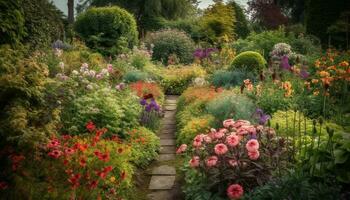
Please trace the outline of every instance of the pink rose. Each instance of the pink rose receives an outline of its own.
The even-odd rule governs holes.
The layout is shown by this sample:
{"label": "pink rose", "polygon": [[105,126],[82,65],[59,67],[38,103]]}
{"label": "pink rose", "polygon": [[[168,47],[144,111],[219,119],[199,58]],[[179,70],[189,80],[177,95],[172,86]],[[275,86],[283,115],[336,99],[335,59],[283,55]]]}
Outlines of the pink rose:
{"label": "pink rose", "polygon": [[235,122],[234,121],[233,119],[228,119],[223,121],[223,126],[226,128],[233,127]]}
{"label": "pink rose", "polygon": [[212,167],[216,165],[217,164],[218,158],[217,156],[213,156],[209,157],[206,161],[206,165],[209,167]]}
{"label": "pink rose", "polygon": [[249,140],[246,144],[246,148],[248,151],[249,152],[257,151],[259,148],[259,143],[256,139],[253,139]]}
{"label": "pink rose", "polygon": [[236,160],[232,159],[231,159],[227,161],[229,162],[228,163],[233,167],[234,167],[238,166],[238,162]]}
{"label": "pink rose", "polygon": [[249,159],[253,160],[257,160],[258,159],[260,155],[259,151],[249,151],[248,153]]}
{"label": "pink rose", "polygon": [[181,144],[183,145],[179,145],[181,146],[177,149],[176,154],[180,154],[186,151],[187,147],[187,145],[185,144]]}
{"label": "pink rose", "polygon": [[230,135],[226,137],[226,143],[229,145],[227,146],[233,147],[237,146],[239,144],[240,140],[238,136],[233,134]]}
{"label": "pink rose", "polygon": [[247,133],[248,135],[248,131],[244,128],[241,127],[237,129],[237,135],[242,136],[246,135]]}
{"label": "pink rose", "polygon": [[254,126],[250,125],[244,125],[239,128],[242,129],[246,131],[251,134],[256,134],[256,128]]}
{"label": "pink rose", "polygon": [[230,185],[227,189],[227,196],[231,199],[238,199],[242,197],[243,193],[243,189],[241,185],[237,184],[234,184]]}
{"label": "pink rose", "polygon": [[190,167],[194,168],[199,166],[200,158],[197,156],[195,156],[189,161]]}
{"label": "pink rose", "polygon": [[224,144],[220,143],[220,144],[215,145],[214,150],[217,155],[221,155],[225,154],[228,150],[227,146]]}
{"label": "pink rose", "polygon": [[244,125],[250,125],[250,122],[246,120],[237,120],[237,122],[236,120],[233,126],[233,127],[237,129],[238,128],[239,128]]}
{"label": "pink rose", "polygon": [[207,143],[211,143],[212,142],[212,138],[210,136],[206,135],[203,137],[203,140]]}

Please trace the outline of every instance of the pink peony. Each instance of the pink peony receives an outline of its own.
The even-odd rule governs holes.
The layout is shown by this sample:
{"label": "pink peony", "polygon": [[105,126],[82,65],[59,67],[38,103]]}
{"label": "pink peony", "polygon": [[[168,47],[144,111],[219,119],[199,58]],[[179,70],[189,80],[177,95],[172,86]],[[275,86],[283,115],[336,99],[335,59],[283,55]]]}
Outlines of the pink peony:
{"label": "pink peony", "polygon": [[253,139],[249,140],[246,144],[246,148],[248,151],[249,152],[257,151],[259,148],[259,143],[256,139]]}
{"label": "pink peony", "polygon": [[235,121],[235,122],[233,126],[235,129],[236,127],[236,129],[241,127],[242,126],[246,125],[250,125],[250,122],[246,120],[239,120]]}
{"label": "pink peony", "polygon": [[246,135],[247,133],[248,135],[248,131],[244,128],[241,127],[237,129],[237,135],[242,136]]}
{"label": "pink peony", "polygon": [[197,156],[195,156],[189,161],[190,167],[194,168],[199,166],[200,158]]}
{"label": "pink peony", "polygon": [[220,143],[220,144],[215,145],[214,150],[217,155],[221,155],[225,154],[228,150],[227,146],[224,144]]}
{"label": "pink peony", "polygon": [[214,138],[217,139],[221,139],[225,134],[226,133],[229,131],[226,129],[220,129],[220,130],[214,133]]}
{"label": "pink peony", "polygon": [[259,151],[255,150],[257,151],[249,151],[248,153],[249,159],[253,160],[257,160],[258,159],[260,155]]}
{"label": "pink peony", "polygon": [[226,143],[229,145],[227,146],[233,147],[237,146],[239,144],[240,140],[238,136],[233,134],[230,135],[226,137]]}
{"label": "pink peony", "polygon": [[179,145],[181,146],[177,149],[176,154],[180,154],[186,151],[187,147],[187,145],[185,144],[181,144],[183,145]]}
{"label": "pink peony", "polygon": [[227,161],[229,162],[228,163],[233,167],[234,167],[238,166],[238,162],[236,160],[232,159],[231,159]]}
{"label": "pink peony", "polygon": [[218,160],[218,157],[216,156],[211,156],[206,160],[206,164],[208,167],[212,167],[216,165]]}
{"label": "pink peony", "polygon": [[238,199],[242,197],[243,193],[243,187],[241,185],[237,184],[234,184],[230,185],[227,189],[227,196],[231,199]]}
{"label": "pink peony", "polygon": [[211,143],[212,142],[212,138],[210,136],[206,135],[203,137],[203,140],[207,143]]}
{"label": "pink peony", "polygon": [[197,135],[194,139],[193,144],[193,146],[197,148],[201,146],[202,144],[203,139],[201,135]]}
{"label": "pink peony", "polygon": [[223,120],[223,125],[225,128],[229,128],[234,126],[234,122],[235,123],[233,119],[228,119],[224,121]]}

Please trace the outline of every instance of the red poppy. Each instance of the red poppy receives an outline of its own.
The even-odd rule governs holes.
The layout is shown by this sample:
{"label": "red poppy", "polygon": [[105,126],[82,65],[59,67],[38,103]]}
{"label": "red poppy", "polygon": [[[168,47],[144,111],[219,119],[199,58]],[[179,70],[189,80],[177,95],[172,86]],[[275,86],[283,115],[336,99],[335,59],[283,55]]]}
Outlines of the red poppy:
{"label": "red poppy", "polygon": [[86,129],[90,132],[94,131],[96,128],[95,124],[91,121],[89,121],[86,125]]}

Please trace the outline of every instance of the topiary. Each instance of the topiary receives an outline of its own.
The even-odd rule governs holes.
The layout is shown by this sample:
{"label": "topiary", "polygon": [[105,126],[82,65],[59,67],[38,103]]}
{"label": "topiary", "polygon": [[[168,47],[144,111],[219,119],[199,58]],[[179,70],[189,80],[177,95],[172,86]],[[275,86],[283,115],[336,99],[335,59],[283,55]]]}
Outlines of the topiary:
{"label": "topiary", "polygon": [[152,59],[155,60],[161,61],[166,64],[170,55],[176,55],[180,62],[187,64],[192,62],[193,58],[193,54],[195,47],[194,43],[190,37],[184,32],[174,29],[166,29],[155,32],[151,33],[148,37],[146,41],[149,45],[154,44]]}
{"label": "topiary", "polygon": [[134,46],[137,42],[138,33],[136,23],[134,17],[129,13],[125,10],[116,6],[108,7],[92,8],[78,16],[75,24],[74,28],[78,34],[86,43],[88,47],[95,49],[105,55],[112,55],[123,52],[126,48],[130,48]]}
{"label": "topiary", "polygon": [[247,52],[243,52],[237,55],[233,61],[230,68],[230,71],[233,71],[235,69],[245,69],[254,73],[257,74],[262,71],[267,63],[263,56],[260,54],[256,52],[252,51],[245,51]]}

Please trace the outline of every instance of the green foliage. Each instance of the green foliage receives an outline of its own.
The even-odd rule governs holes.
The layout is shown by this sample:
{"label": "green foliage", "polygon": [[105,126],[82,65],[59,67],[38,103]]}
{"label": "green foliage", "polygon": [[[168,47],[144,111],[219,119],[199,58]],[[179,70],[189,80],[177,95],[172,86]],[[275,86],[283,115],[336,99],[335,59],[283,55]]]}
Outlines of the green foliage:
{"label": "green foliage", "polygon": [[323,44],[327,44],[328,40],[327,28],[333,24],[339,17],[342,11],[345,11],[349,9],[349,3],[345,0],[334,1],[328,0],[306,0],[306,9],[305,13],[306,23],[306,29],[308,33],[316,36],[320,38]]}
{"label": "green foliage", "polygon": [[236,20],[234,10],[230,5],[226,5],[221,1],[216,2],[216,3],[205,10],[203,15],[200,19],[199,22],[204,36],[203,40],[211,43],[215,43],[220,42],[224,38],[228,38],[228,40],[234,39],[234,27]]}
{"label": "green foliage", "polygon": [[197,118],[204,114],[205,112],[205,105],[204,105],[200,102],[186,103],[182,100],[184,96],[180,96],[178,103],[176,118],[177,126],[178,130],[180,130],[193,118]]}
{"label": "green foliage", "polygon": [[253,81],[256,79],[256,75],[243,69],[236,69],[233,71],[219,70],[214,72],[210,79],[211,84],[215,86],[216,87],[230,88],[231,87],[238,86],[242,85],[244,80],[247,79],[251,79],[249,80]]}
{"label": "green foliage", "polygon": [[99,127],[107,127],[109,134],[117,134],[122,137],[126,137],[127,132],[138,125],[138,120],[141,110],[138,102],[138,98],[125,92],[118,92],[112,89],[102,88],[79,97],[69,102],[62,111],[61,118],[63,125],[63,131],[75,135],[80,134],[84,132],[86,123],[91,120]]}
{"label": "green foliage", "polygon": [[25,50],[14,50],[7,46],[2,46],[0,49],[0,111],[0,128],[1,146],[5,143],[17,145],[17,144],[21,145],[24,149],[33,147],[33,146],[46,139],[46,135],[54,130],[58,118],[56,110],[50,110],[43,101],[45,94],[45,87],[48,75],[48,70],[46,65],[37,61],[35,57],[25,57],[24,55],[29,53]]}
{"label": "green foliage", "polygon": [[125,74],[123,78],[123,80],[127,83],[131,83],[139,81],[145,81],[150,78],[149,74],[148,73],[136,70],[134,71],[130,71]]}
{"label": "green foliage", "polygon": [[192,17],[191,19],[185,18],[187,19],[170,20],[160,19],[158,23],[159,23],[160,29],[175,29],[183,31],[187,33],[195,42],[199,42],[202,37],[203,39],[203,33],[201,32],[201,28],[199,24],[199,20],[197,18],[193,19]]}
{"label": "green foliage", "polygon": [[126,48],[130,48],[137,44],[137,40],[138,34],[135,20],[133,16],[125,10],[121,8],[117,7],[102,7],[100,8],[92,8],[78,16],[75,25],[75,29],[78,33],[81,38],[85,41],[88,47],[95,49],[101,53],[105,55],[114,55],[122,52],[126,50]]}
{"label": "green foliage", "polygon": [[131,145],[132,143],[131,153],[132,161],[136,166],[141,167],[146,167],[151,161],[155,159],[158,155],[157,151],[159,150],[160,146],[160,139],[153,132],[148,129],[143,127],[138,128],[131,131],[131,140],[132,138]]}
{"label": "green foliage", "polygon": [[25,30],[24,26],[25,20],[23,16],[23,11],[20,6],[21,2],[20,0],[15,0],[11,1],[1,0],[0,2],[0,6],[2,9],[0,17],[0,45],[3,44],[18,44],[25,35]]}
{"label": "green foliage", "polygon": [[328,200],[337,199],[341,199],[340,197],[341,187],[337,183],[332,177],[326,178],[319,180],[314,180],[310,177],[294,172],[271,181],[264,185],[256,188],[252,191],[244,196],[243,200],[262,200],[293,199],[321,199]]}
{"label": "green foliage", "polygon": [[162,30],[155,32],[151,33],[147,39],[148,46],[149,45],[153,44],[153,53],[152,57],[154,61],[155,60],[162,61],[165,65],[168,61],[168,58],[172,55],[176,55],[180,62],[186,64],[191,63],[193,59],[192,55],[195,47],[193,41],[189,38],[187,34],[181,31],[168,29],[164,29],[166,30]]}
{"label": "green foliage", "polygon": [[194,138],[194,137],[200,133],[205,133],[209,131],[214,121],[214,117],[210,115],[200,115],[202,116],[196,118],[192,116],[191,117],[184,127],[182,128],[177,136],[177,143],[180,144],[186,144],[191,145]]}
{"label": "green foliage", "polygon": [[63,38],[64,27],[62,17],[63,19],[63,13],[56,8],[51,1],[45,0],[22,0],[21,3],[22,7],[24,15],[26,36],[23,39],[23,43],[29,44],[33,49],[37,48],[41,48],[50,46],[53,41]]}
{"label": "green foliage", "polygon": [[235,57],[231,65],[230,71],[231,70],[232,71],[236,69],[243,69],[253,73],[257,75],[261,72],[262,72],[265,67],[267,63],[265,59],[259,53],[251,51],[247,51],[239,54]]}
{"label": "green foliage", "polygon": [[240,38],[246,38],[248,35],[250,31],[248,27],[248,22],[243,10],[239,4],[238,4],[233,0],[232,0],[227,4],[231,6],[234,11],[235,17],[234,27],[234,31],[237,37]]}
{"label": "green foliage", "polygon": [[221,95],[216,98],[212,101],[208,103],[206,108],[209,114],[213,115],[215,118],[215,125],[217,126],[221,126],[222,122],[227,119],[240,119],[249,120],[253,117],[252,116],[255,111],[255,106],[251,99],[245,96],[239,94],[231,93],[222,93]]}

